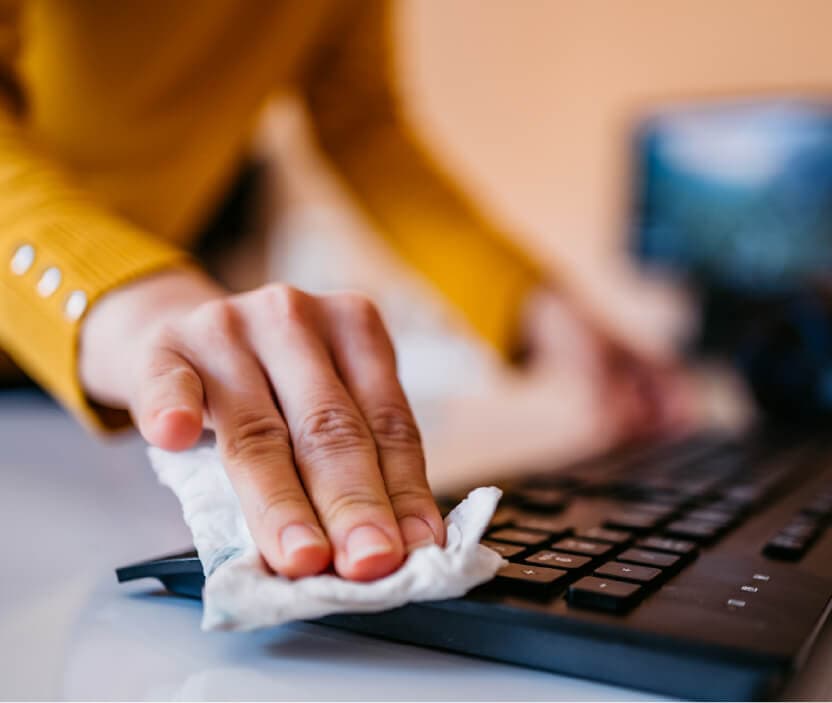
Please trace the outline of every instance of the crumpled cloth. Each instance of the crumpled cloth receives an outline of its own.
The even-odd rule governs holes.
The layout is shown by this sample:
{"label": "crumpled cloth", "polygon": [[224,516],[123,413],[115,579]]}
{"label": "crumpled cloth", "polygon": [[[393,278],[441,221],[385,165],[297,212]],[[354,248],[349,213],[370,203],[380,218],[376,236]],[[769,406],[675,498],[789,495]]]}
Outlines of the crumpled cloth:
{"label": "crumpled cloth", "polygon": [[181,503],[185,521],[190,529],[206,576],[202,629],[248,630],[337,613],[375,612],[399,607],[407,603],[460,597],[474,587],[491,579],[505,562],[497,553],[479,543],[502,494],[495,486],[474,489],[446,518],[447,538],[445,548],[432,544],[413,551],[399,569],[387,577],[371,582],[350,581],[328,574],[292,580],[276,575],[267,568],[260,557],[244,519],[239,502],[227,477],[216,448],[200,447],[189,451],[173,453],[154,448],[148,448],[150,461],[161,483],[171,488]]}

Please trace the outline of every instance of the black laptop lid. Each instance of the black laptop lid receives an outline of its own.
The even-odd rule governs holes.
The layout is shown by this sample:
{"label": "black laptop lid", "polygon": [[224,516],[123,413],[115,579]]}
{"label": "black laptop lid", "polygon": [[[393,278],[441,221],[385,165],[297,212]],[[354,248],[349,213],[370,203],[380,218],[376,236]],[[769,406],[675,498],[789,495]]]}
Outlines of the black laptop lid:
{"label": "black laptop lid", "polygon": [[746,376],[763,410],[770,415],[792,420],[823,419],[832,412],[832,103],[758,100],[672,110],[653,116],[642,125],[636,138],[635,250],[644,263],[674,272],[698,291],[703,319],[701,339],[697,340],[696,352],[729,357]]}

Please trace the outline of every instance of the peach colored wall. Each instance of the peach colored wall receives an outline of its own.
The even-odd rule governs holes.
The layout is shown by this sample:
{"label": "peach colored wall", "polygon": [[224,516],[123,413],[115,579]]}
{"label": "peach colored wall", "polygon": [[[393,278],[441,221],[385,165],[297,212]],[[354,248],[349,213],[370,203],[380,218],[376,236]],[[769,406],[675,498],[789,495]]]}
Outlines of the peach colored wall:
{"label": "peach colored wall", "polygon": [[620,235],[620,206],[626,180],[626,132],[634,117],[645,109],[667,102],[725,94],[774,93],[822,93],[832,90],[832,2],[825,0],[621,0],[402,0],[399,27],[403,48],[401,57],[412,113],[470,186],[521,232],[527,244],[550,259],[557,250],[572,254],[579,244],[607,246]]}

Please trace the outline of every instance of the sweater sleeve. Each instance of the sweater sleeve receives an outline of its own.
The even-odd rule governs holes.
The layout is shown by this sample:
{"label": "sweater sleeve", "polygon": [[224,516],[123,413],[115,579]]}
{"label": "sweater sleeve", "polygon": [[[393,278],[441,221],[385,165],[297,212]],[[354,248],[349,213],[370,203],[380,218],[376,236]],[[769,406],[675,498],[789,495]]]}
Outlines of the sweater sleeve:
{"label": "sweater sleeve", "polygon": [[530,289],[542,278],[535,265],[488,221],[444,172],[405,122],[396,90],[391,26],[392,5],[385,0],[362,0],[349,8],[323,39],[304,73],[301,86],[320,145],[358,201],[398,253],[424,274],[468,320],[476,331],[507,357],[514,346],[519,308]]}
{"label": "sweater sleeve", "polygon": [[77,373],[79,329],[86,313],[99,297],[116,287],[152,272],[183,263],[187,255],[110,213],[73,185],[71,174],[49,158],[27,132],[25,89],[18,79],[16,64],[21,42],[21,1],[0,0],[0,345],[24,371],[88,425],[101,428],[109,424],[110,414],[94,407],[84,395]]}

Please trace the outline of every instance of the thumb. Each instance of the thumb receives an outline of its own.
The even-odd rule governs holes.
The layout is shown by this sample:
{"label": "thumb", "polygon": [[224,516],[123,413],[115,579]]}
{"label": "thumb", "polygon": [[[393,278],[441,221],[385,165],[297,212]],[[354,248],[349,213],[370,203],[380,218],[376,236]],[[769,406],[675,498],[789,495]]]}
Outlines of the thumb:
{"label": "thumb", "polygon": [[141,433],[148,442],[163,449],[174,451],[184,450],[194,445],[200,437],[203,426],[203,385],[195,369],[179,354],[171,350],[164,349],[155,351],[139,383],[136,398],[131,410]]}

